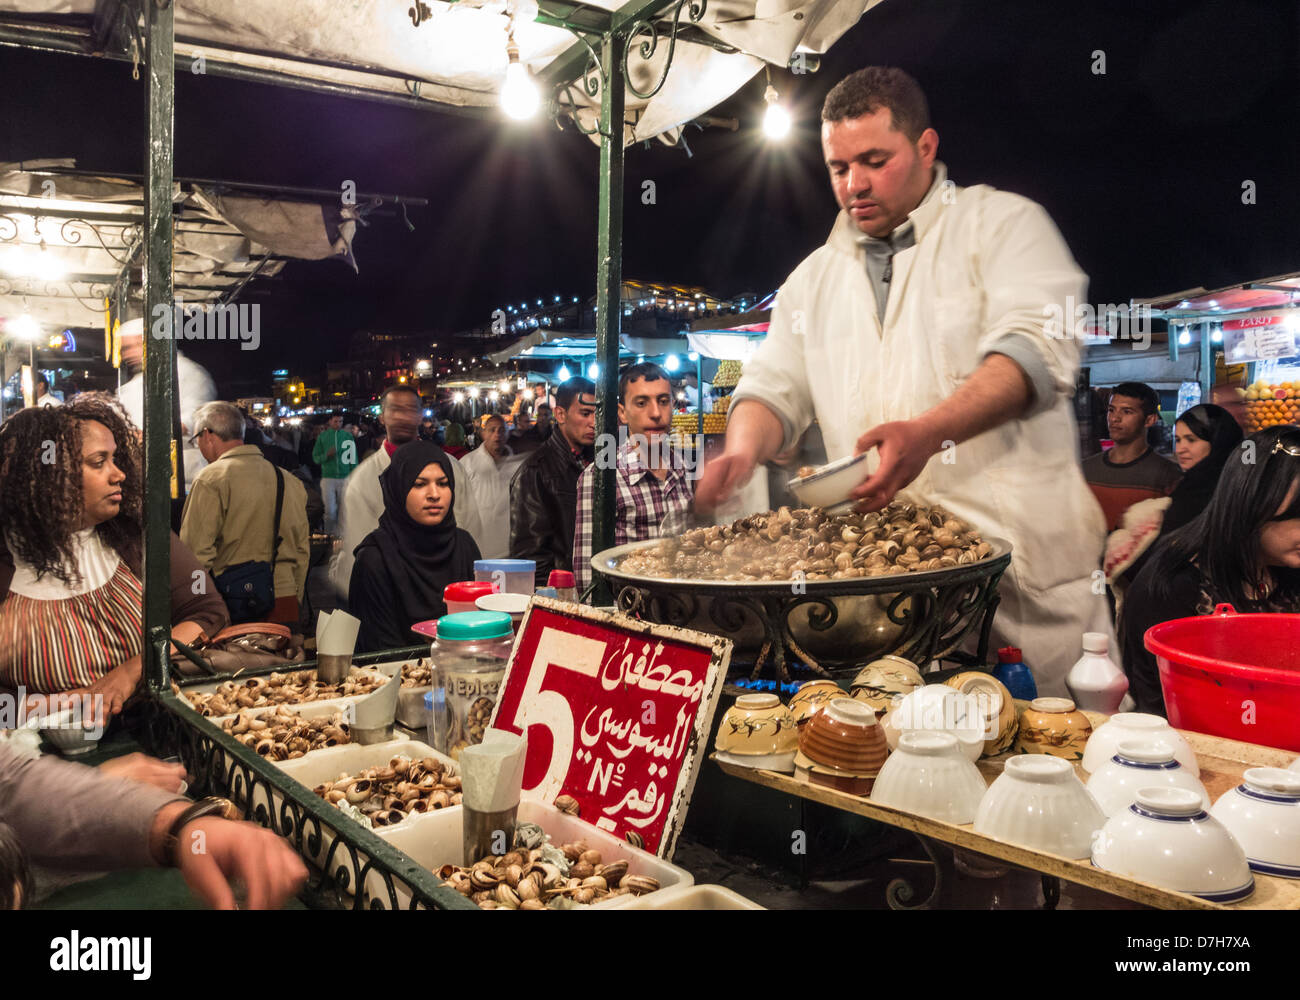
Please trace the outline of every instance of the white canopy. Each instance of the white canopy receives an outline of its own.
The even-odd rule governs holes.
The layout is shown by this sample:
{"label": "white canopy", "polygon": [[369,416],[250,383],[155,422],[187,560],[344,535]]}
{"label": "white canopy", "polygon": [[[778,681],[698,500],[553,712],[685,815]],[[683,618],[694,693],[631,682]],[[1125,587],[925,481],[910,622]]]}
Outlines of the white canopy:
{"label": "white canopy", "polygon": [[[495,106],[507,69],[507,0],[433,0],[423,5],[430,13],[417,27],[409,11],[422,5],[399,0],[175,0],[175,50],[199,71],[201,63],[272,72],[301,80],[465,107]],[[797,53],[814,55],[823,53],[880,0],[708,0],[700,22],[689,24],[689,7],[681,12],[671,71],[662,89],[649,101],[627,91],[625,137],[628,144],[658,136],[673,143],[683,127],[732,95],[767,64],[785,67]],[[566,79],[582,71],[587,59],[573,57],[578,41],[568,29],[538,22],[539,0],[508,0],[515,13],[514,36],[522,61],[534,75],[556,74]],[[57,25],[64,40],[83,31],[83,42],[91,39],[96,0],[0,0],[0,14],[43,15],[39,25]],[[644,34],[634,38],[628,63],[629,83],[647,93],[662,74],[670,46],[663,32],[649,61],[639,56]],[[573,22],[594,11],[633,11],[639,0],[591,0],[553,5],[543,0],[540,13],[553,19],[561,7]],[[585,129],[593,128],[599,117],[599,97],[588,96],[580,82],[566,91]]]}

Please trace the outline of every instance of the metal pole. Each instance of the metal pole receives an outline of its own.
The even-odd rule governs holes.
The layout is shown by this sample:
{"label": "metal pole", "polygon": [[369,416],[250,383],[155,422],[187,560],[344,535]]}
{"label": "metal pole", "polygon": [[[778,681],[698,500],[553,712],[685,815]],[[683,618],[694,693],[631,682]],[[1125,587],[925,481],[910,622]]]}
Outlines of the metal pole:
{"label": "metal pole", "polygon": [[697,408],[699,429],[698,430],[700,437],[702,448],[704,431],[703,388],[703,355],[697,352]]}
{"label": "metal pole", "polygon": [[[597,278],[596,289],[596,353],[599,369],[597,431],[599,452],[601,442],[617,441],[617,398],[621,305],[623,218],[625,89],[622,58],[628,44],[622,34],[608,34],[600,44],[603,75],[601,92]],[[592,555],[613,546],[616,508],[616,474],[613,462],[597,469],[594,488]],[[609,603],[608,585],[601,582],[596,590],[596,603]]]}
{"label": "metal pole", "polygon": [[1201,368],[1200,377],[1202,402],[1210,402],[1215,372],[1213,361],[1214,350],[1211,340],[1211,323],[1207,321],[1200,324],[1200,352]]}
{"label": "metal pole", "polygon": [[[161,643],[170,633],[169,549],[170,545],[170,484],[173,473],[172,434],[174,408],[172,374],[175,369],[175,342],[172,338],[173,306],[172,262],[173,246],[174,39],[173,5],[167,0],[144,0],[147,84],[144,109],[146,118],[144,207],[145,211],[144,256],[145,391],[144,405],[145,479],[144,514],[144,582],[145,678],[156,691],[166,686],[167,678]],[[167,337],[151,336],[159,320],[166,322]]]}

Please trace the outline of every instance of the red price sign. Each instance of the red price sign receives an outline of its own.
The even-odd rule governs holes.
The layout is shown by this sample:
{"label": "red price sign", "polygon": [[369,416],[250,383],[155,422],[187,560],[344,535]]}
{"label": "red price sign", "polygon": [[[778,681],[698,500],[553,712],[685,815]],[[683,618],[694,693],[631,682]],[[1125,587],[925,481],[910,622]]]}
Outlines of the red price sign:
{"label": "red price sign", "polygon": [[535,598],[522,624],[496,705],[493,727],[528,736],[523,790],[549,803],[562,793],[578,800],[580,818],[664,858],[671,857],[693,785],[699,749],[706,738],[725,678],[732,644],[727,639],[668,626],[644,623],[570,604]]}

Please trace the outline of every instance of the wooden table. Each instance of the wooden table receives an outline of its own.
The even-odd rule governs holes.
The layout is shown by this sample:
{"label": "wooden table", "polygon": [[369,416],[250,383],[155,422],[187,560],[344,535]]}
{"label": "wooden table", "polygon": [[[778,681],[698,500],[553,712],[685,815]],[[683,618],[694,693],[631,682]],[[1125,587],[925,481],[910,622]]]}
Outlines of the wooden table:
{"label": "wooden table", "polygon": [[[798,780],[792,775],[734,765],[717,759],[712,757],[728,775],[908,830],[918,835],[999,859],[1038,872],[1048,878],[1063,879],[1150,906],[1169,909],[1224,909],[1229,910],[1300,909],[1300,881],[1254,872],[1256,890],[1250,897],[1235,904],[1219,904],[1095,868],[1088,859],[1075,860],[996,839],[975,831],[972,825],[955,825],[874,803],[867,798]],[[1240,782],[1245,769],[1257,766],[1287,767],[1296,755],[1290,752],[1183,731],[1196,756],[1201,769],[1200,778],[1213,802]],[[1010,753],[977,762],[982,774],[990,782],[1000,775]],[[1104,715],[1087,712],[1095,728],[1107,719]],[[1076,764],[1079,777],[1086,782],[1088,775]]]}

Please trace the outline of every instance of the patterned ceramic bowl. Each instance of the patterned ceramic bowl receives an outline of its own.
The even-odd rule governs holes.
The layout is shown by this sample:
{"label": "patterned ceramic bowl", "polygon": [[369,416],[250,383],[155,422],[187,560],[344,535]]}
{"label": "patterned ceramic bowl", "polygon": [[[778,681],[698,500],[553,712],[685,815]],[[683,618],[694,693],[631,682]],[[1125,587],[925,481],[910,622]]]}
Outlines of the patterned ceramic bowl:
{"label": "patterned ceramic bowl", "polygon": [[799,750],[814,763],[833,770],[858,774],[876,774],[889,753],[884,735],[873,711],[867,706],[848,698],[838,698],[831,701],[823,711],[813,716],[799,734]]}
{"label": "patterned ceramic bowl", "polygon": [[801,684],[789,701],[789,708],[801,727],[814,715],[822,710],[831,699],[845,697],[845,692],[838,684],[831,680],[813,680]]}
{"label": "patterned ceramic bowl", "polygon": [[793,753],[798,745],[798,731],[794,716],[780,701],[776,694],[741,695],[724,716],[717,733],[715,750],[738,756],[767,756]]}
{"label": "patterned ceramic bowl", "polygon": [[1093,732],[1091,724],[1084,713],[1078,710],[1071,699],[1046,697],[1034,699],[1020,717],[1016,748],[1020,753],[1050,755],[1073,762],[1081,761]]}
{"label": "patterned ceramic bowl", "polygon": [[1173,750],[1166,742],[1154,740],[1126,740],[1120,742],[1115,755],[1101,766],[1087,781],[1086,786],[1098,801],[1108,818],[1124,810],[1134,802],[1139,788],[1161,786],[1185,788],[1199,795],[1204,809],[1210,808],[1210,798],[1202,783],[1175,760]]}
{"label": "patterned ceramic bowl", "polygon": [[887,655],[868,663],[854,678],[850,688],[852,697],[869,705],[880,715],[891,709],[896,702],[917,688],[924,686],[924,678],[914,663],[902,657]]}
{"label": "patterned ceramic bowl", "polygon": [[1073,859],[1088,858],[1091,852],[1093,836],[1107,820],[1097,802],[1085,788],[1069,762],[1051,755],[1031,754],[1008,758],[1002,774],[990,785],[981,802],[974,821],[975,831],[998,839]]}
{"label": "patterned ceramic bowl", "polygon": [[1019,730],[1019,719],[1013,697],[1001,682],[990,674],[979,671],[968,671],[956,675],[943,682],[965,695],[976,698],[980,714],[984,721],[986,738],[982,756],[994,756],[1011,748]]}
{"label": "patterned ceramic bowl", "polygon": [[1199,795],[1186,789],[1165,787],[1139,788],[1135,803],[1108,820],[1097,835],[1092,852],[1092,862],[1099,868],[1216,902],[1227,903],[1243,900],[1254,891],[1254,881],[1245,851],[1223,824],[1204,810]]}

